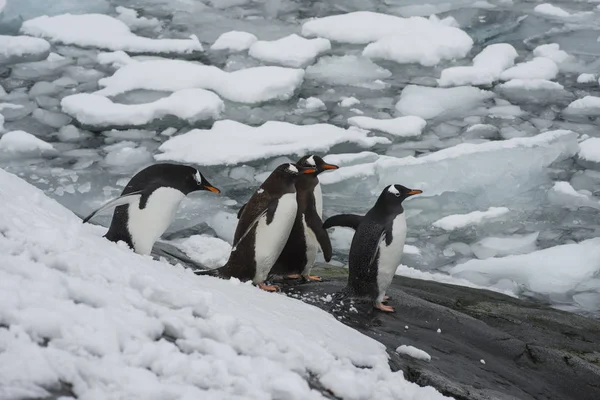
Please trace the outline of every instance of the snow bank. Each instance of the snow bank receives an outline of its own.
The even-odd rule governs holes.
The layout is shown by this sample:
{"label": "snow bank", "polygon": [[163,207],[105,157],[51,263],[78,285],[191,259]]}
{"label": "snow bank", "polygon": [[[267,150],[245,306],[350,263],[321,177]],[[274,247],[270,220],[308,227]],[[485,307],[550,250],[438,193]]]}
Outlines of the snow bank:
{"label": "snow bank", "polygon": [[378,137],[367,137],[368,132],[357,128],[343,129],[330,124],[296,125],[287,122],[269,121],[258,127],[249,126],[232,120],[217,121],[210,130],[196,129],[182,135],[171,138],[158,148],[164,153],[154,157],[158,160],[169,160],[192,163],[200,165],[230,165],[284,155],[295,155],[299,156],[312,152],[326,152],[333,146],[343,143],[351,143],[363,147],[370,147],[379,143],[389,143],[389,139]]}
{"label": "snow bank", "polygon": [[249,51],[249,55],[255,58],[266,62],[273,63],[289,67],[294,67],[299,68],[313,63],[317,56],[330,50],[331,46],[330,41],[322,38],[308,39],[303,38],[295,34],[290,35],[274,41],[257,41],[250,46]]}
{"label": "snow bank", "polygon": [[490,45],[483,49],[473,60],[473,66],[463,66],[444,69],[438,82],[440,86],[484,85],[490,85],[499,79],[502,72],[514,65],[514,61],[519,55],[512,45],[504,43]]}
{"label": "snow bank", "polygon": [[39,153],[47,151],[53,151],[54,147],[50,144],[40,139],[33,135],[23,131],[11,131],[3,134],[0,138],[0,151],[8,153]]}
{"label": "snow bank", "polygon": [[273,100],[288,100],[303,82],[304,70],[271,66],[267,66],[244,69],[229,73],[223,71],[218,68],[180,60],[151,60],[140,62],[134,62],[124,66],[115,72],[113,76],[105,78],[99,80],[99,85],[105,87],[95,94],[111,96],[138,89],[166,91],[175,91],[191,88],[200,88],[214,91],[222,97],[235,102],[246,103],[255,103]]}
{"label": "snow bank", "polygon": [[369,44],[363,51],[363,56],[390,60],[400,63],[419,63],[426,66],[433,66],[443,60],[465,57],[473,45],[473,41],[465,32],[458,28],[450,26],[435,18],[428,19],[420,17],[403,18],[390,15],[366,11],[361,11],[313,19],[304,23],[302,29],[302,35],[323,37],[338,42],[358,44]]}
{"label": "snow bank", "polygon": [[600,162],[600,138],[590,138],[585,140],[579,144],[579,150],[578,157],[584,160],[589,161],[596,162]]}
{"label": "snow bank", "polygon": [[421,135],[422,131],[426,125],[426,122],[423,118],[415,116],[407,116],[391,119],[383,120],[360,116],[348,118],[348,124],[367,130],[376,130],[400,137],[416,137]]}
{"label": "snow bank", "polygon": [[35,38],[24,36],[12,36],[0,35],[0,64],[8,64],[24,62],[31,62],[40,61],[46,59],[50,52],[50,43],[43,39]]}
{"label": "snow bank", "polygon": [[396,105],[396,110],[404,115],[413,115],[421,117],[425,119],[432,119],[437,117],[451,115],[475,108],[484,101],[495,96],[492,92],[487,91],[472,87],[440,88],[435,88],[412,85],[408,85],[403,90],[401,94],[400,99]]}
{"label": "snow bank", "polygon": [[461,277],[478,283],[492,286],[503,280],[513,281],[521,285],[524,289],[545,295],[562,294],[573,290],[577,291],[577,286],[584,283],[600,271],[600,238],[595,238],[575,244],[566,244],[537,251],[527,254],[481,260],[471,260],[453,267],[449,272],[452,276]]}
{"label": "snow bank", "polygon": [[77,119],[81,124],[96,126],[135,126],[144,125],[166,116],[174,116],[191,123],[203,120],[218,119],[225,108],[223,102],[215,93],[202,89],[186,89],[175,92],[169,96],[147,104],[122,104],[114,103],[105,97],[94,94],[81,93],[65,97],[61,102],[62,111]]}
{"label": "snow bank", "polygon": [[431,356],[426,352],[422,350],[412,346],[406,345],[400,345],[396,350],[397,353],[407,355],[413,358],[425,361],[431,361]]}
{"label": "snow bank", "polygon": [[491,207],[485,211],[476,211],[466,214],[457,214],[448,216],[436,221],[432,225],[435,227],[450,231],[463,228],[470,226],[479,225],[488,220],[495,219],[509,213],[509,209],[505,207]]}
{"label": "snow bank", "polygon": [[0,345],[0,380],[5,393],[31,398],[54,397],[47,391],[67,384],[77,398],[144,398],[249,399],[284,398],[292,400],[315,400],[326,398],[310,388],[306,380],[311,377],[341,399],[357,399],[357,392],[365,398],[427,400],[446,398],[430,387],[422,388],[405,380],[401,372],[391,373],[385,346],[344,325],[322,310],[282,295],[263,292],[250,285],[207,277],[197,277],[190,271],[142,256],[99,237],[98,229],[81,223],[80,219],[37,189],[11,174],[0,169],[0,231]]}
{"label": "snow bank", "polygon": [[517,65],[502,72],[500,76],[500,79],[505,81],[513,79],[545,79],[549,80],[553,79],[558,75],[559,69],[554,61],[545,57],[535,57],[533,60],[517,64]]}
{"label": "snow bank", "polygon": [[578,115],[600,115],[600,97],[594,96],[586,96],[582,98],[574,101],[570,103],[564,111],[565,114]]}
{"label": "snow bank", "polygon": [[152,39],[135,35],[124,22],[107,15],[97,14],[86,14],[80,15],[65,14],[54,16],[42,16],[24,22],[21,28],[21,32],[28,35],[45,38],[53,42],[84,47],[93,47],[115,51],[120,50],[138,53],[189,53],[203,50],[202,46],[197,37],[193,36],[189,39]]}
{"label": "snow bank", "polygon": [[241,31],[231,31],[221,34],[211,47],[211,50],[227,50],[236,52],[240,51],[244,51],[250,48],[258,39],[256,36],[250,33]]}
{"label": "snow bank", "polygon": [[571,14],[561,8],[548,3],[544,3],[544,4],[537,5],[534,9],[535,12],[546,15],[560,17],[567,17],[571,16]]}
{"label": "snow bank", "polygon": [[216,268],[224,265],[228,260],[231,250],[231,245],[227,242],[221,239],[205,235],[193,235],[188,238],[180,240],[175,243],[183,252],[193,260],[209,268]]}

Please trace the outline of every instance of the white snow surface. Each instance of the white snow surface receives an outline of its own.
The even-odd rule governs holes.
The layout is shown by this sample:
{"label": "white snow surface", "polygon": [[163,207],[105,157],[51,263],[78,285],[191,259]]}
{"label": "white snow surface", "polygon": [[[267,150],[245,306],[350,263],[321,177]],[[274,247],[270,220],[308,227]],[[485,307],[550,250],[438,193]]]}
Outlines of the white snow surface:
{"label": "white snow surface", "polygon": [[11,131],[5,133],[0,136],[0,152],[15,153],[31,153],[36,152],[36,153],[55,150],[51,144],[44,141],[31,134],[24,131]]}
{"label": "white snow surface", "polygon": [[322,37],[338,42],[358,44],[368,44],[362,53],[365,57],[391,60],[400,63],[419,63],[425,66],[437,65],[439,61],[465,57],[473,45],[473,40],[461,29],[451,26],[436,18],[411,17],[405,18],[367,11],[360,11],[320,18],[315,18],[304,23],[302,27],[302,35]]}
{"label": "white snow surface", "polygon": [[480,259],[485,259],[493,257],[529,253],[536,250],[536,242],[540,232],[533,232],[535,233],[521,235],[515,234],[509,236],[497,237],[486,237],[475,243],[471,247],[476,257]]}
{"label": "white snow surface", "polygon": [[[320,309],[281,295],[263,292],[250,285],[208,277],[197,277],[189,270],[135,254],[124,246],[112,243],[101,237],[98,228],[87,225],[65,208],[16,176],[0,170],[0,199],[3,205],[0,209],[0,314],[0,378],[3,398],[47,397],[48,389],[67,382],[77,398],[193,398],[230,400],[278,398],[305,400],[325,398],[310,388],[305,380],[309,374],[340,398],[351,400],[366,398],[389,399],[445,399],[435,389],[406,382],[401,372],[391,373],[384,346],[344,325]],[[169,335],[174,341],[162,339],[162,335]]]}
{"label": "white snow surface", "polygon": [[505,81],[513,79],[544,79],[549,80],[553,79],[558,75],[559,69],[554,61],[545,57],[536,57],[529,61],[517,64],[513,67],[508,69],[501,73],[500,79]]}
{"label": "white snow surface", "polygon": [[235,102],[246,103],[256,103],[273,100],[288,100],[303,81],[304,73],[303,69],[295,69],[273,66],[266,66],[243,69],[229,73],[221,70],[219,68],[181,60],[148,60],[150,61],[134,62],[124,66],[116,71],[114,75],[99,80],[99,85],[104,88],[95,93],[106,96],[111,96],[138,89],[166,91],[174,91],[191,88],[200,88],[214,91],[222,97]]}
{"label": "white snow surface", "polygon": [[396,350],[397,353],[407,355],[413,358],[425,361],[431,361],[431,356],[426,352],[422,350],[412,346],[408,345],[400,345]]}
{"label": "white snow surface", "polygon": [[161,23],[158,19],[154,18],[148,18],[139,16],[136,10],[120,6],[116,6],[115,10],[118,14],[117,18],[124,23],[130,28],[134,30],[141,29],[152,29],[160,27]]}
{"label": "white snow surface", "polygon": [[218,37],[211,47],[211,50],[227,50],[235,52],[244,51],[249,49],[258,39],[255,35],[247,32],[241,31],[230,31],[224,33]]}
{"label": "white snow surface", "polygon": [[579,144],[579,151],[578,156],[582,159],[588,161],[596,162],[600,162],[600,138],[590,138],[585,140]]}
{"label": "white snow surface", "polygon": [[476,211],[466,214],[458,214],[447,216],[434,222],[432,225],[445,230],[450,231],[480,224],[488,220],[495,219],[509,213],[509,209],[505,207],[491,207],[485,211]]}
{"label": "white snow surface", "polygon": [[559,17],[567,17],[571,16],[571,14],[561,8],[548,3],[538,4],[534,9],[534,11],[541,14]]}
{"label": "white snow surface", "polygon": [[115,103],[106,97],[95,94],[81,93],[65,97],[61,102],[62,110],[84,124],[98,126],[113,126],[117,125],[128,126],[136,126],[148,124],[154,120],[171,115],[192,123],[202,120],[215,119],[219,118],[224,109],[224,103],[215,93],[202,89],[184,89],[176,92],[166,97],[150,103],[140,104],[123,104]]}
{"label": "white snow surface", "polygon": [[512,79],[504,83],[497,86],[500,89],[512,89],[535,90],[562,90],[565,88],[559,83],[555,82],[544,79],[539,79]]}
{"label": "white snow surface", "polygon": [[30,54],[41,54],[49,52],[50,48],[50,43],[43,39],[26,36],[14,36],[0,35],[0,58],[3,57],[7,58],[16,56],[18,57]]}
{"label": "white snow surface", "polygon": [[323,56],[313,65],[309,66],[306,70],[306,78],[335,85],[346,85],[372,87],[376,85],[374,81],[391,77],[392,73],[388,70],[381,67],[369,59],[364,57],[353,55],[346,55],[342,56]]}
{"label": "white snow surface", "polygon": [[600,114],[600,97],[588,95],[580,99],[574,101],[570,103],[564,112],[570,114],[582,114],[584,115],[591,114],[593,115]]}
{"label": "white snow surface", "polygon": [[224,265],[228,260],[231,250],[231,245],[224,240],[206,235],[193,235],[187,238],[179,240],[175,243],[181,250],[193,260],[209,268],[216,268]]}
{"label": "white snow surface", "polygon": [[249,51],[249,55],[265,62],[273,63],[289,67],[299,68],[307,65],[313,63],[317,56],[330,50],[332,45],[329,40],[321,38],[309,39],[304,38],[295,34],[290,35],[273,41],[257,41],[250,46]]}
{"label": "white snow surface", "polygon": [[79,15],[64,14],[53,16],[42,16],[25,21],[21,28],[21,32],[28,35],[46,38],[52,42],[85,47],[91,47],[115,51],[120,50],[139,53],[189,53],[203,50],[202,46],[197,37],[193,36],[189,39],[153,39],[135,35],[126,24],[118,19],[102,14],[85,14]]}
{"label": "white snow surface", "polygon": [[595,74],[587,73],[583,73],[579,75],[577,79],[577,83],[595,83],[596,81],[596,76]]}
{"label": "white snow surface", "polygon": [[210,130],[196,129],[182,135],[174,137],[162,144],[158,149],[164,153],[154,156],[158,160],[168,160],[192,163],[200,165],[230,165],[267,158],[293,154],[300,156],[312,152],[326,152],[333,146],[342,143],[353,143],[362,147],[370,147],[379,143],[391,143],[388,139],[380,137],[367,137],[368,131],[352,127],[348,129],[343,129],[330,124],[296,125],[287,122],[269,121],[258,127],[249,126],[232,120],[216,121]]}
{"label": "white snow surface", "polygon": [[504,43],[490,45],[483,49],[473,60],[473,66],[466,66],[452,67],[444,69],[438,82],[440,86],[486,85],[490,85],[499,79],[502,72],[514,65],[514,61],[519,55],[512,45]]}
{"label": "white snow surface", "polygon": [[390,119],[377,119],[369,117],[359,116],[348,118],[348,124],[367,130],[375,130],[387,133],[399,137],[417,137],[421,135],[422,131],[426,125],[426,122],[423,118],[415,116],[407,116]]}
{"label": "white snow surface", "polygon": [[560,49],[560,45],[556,43],[550,43],[537,46],[533,51],[533,54],[537,57],[543,57],[548,58],[555,62],[556,64],[560,64],[572,58],[568,53]]}

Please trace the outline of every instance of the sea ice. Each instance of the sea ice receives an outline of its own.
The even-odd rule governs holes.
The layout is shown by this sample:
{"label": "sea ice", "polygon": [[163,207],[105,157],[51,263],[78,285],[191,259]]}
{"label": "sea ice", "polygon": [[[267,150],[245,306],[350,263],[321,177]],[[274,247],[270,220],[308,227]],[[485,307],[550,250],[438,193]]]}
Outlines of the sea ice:
{"label": "sea ice", "polygon": [[413,358],[425,361],[431,361],[431,356],[426,352],[422,350],[412,346],[408,345],[400,345],[396,350],[397,353],[407,355]]}
{"label": "sea ice", "polygon": [[152,161],[152,154],[144,147],[138,147],[122,146],[122,141],[118,146],[113,149],[109,146],[106,148],[111,149],[107,154],[104,161],[107,165],[117,167],[127,167],[129,168],[141,165],[149,165]]}
{"label": "sea ice", "polygon": [[189,53],[203,50],[202,45],[194,35],[189,39],[154,39],[138,36],[132,33],[128,26],[121,21],[107,15],[97,14],[86,14],[80,15],[64,14],[56,16],[42,16],[24,22],[21,28],[21,32],[28,35],[45,38],[55,43],[85,47],[93,47],[115,51],[120,50],[138,53]]}
{"label": "sea ice", "polygon": [[496,219],[509,213],[509,209],[505,207],[491,207],[485,211],[476,211],[466,214],[459,214],[447,216],[431,224],[435,227],[450,231],[471,226],[479,225],[486,221]]}
{"label": "sea ice", "polygon": [[342,56],[326,56],[319,58],[317,62],[306,69],[306,78],[333,85],[369,86],[374,81],[391,77],[392,73],[388,70],[381,67],[369,59],[361,56],[351,55],[346,55]]}
{"label": "sea ice", "polygon": [[312,19],[303,24],[302,31],[303,36],[314,36],[326,38],[338,42],[358,44],[369,44],[363,51],[363,57],[385,59],[401,63],[420,63],[426,66],[434,66],[442,60],[466,57],[474,42],[465,32],[458,28],[450,26],[434,18],[430,19],[419,17],[404,18],[367,11],[359,11],[344,14]]}
{"label": "sea ice", "polygon": [[32,62],[44,60],[47,58],[50,52],[50,43],[43,39],[29,37],[27,36],[12,36],[0,35],[0,64],[12,64],[26,62]]}
{"label": "sea ice", "polygon": [[591,116],[600,115],[600,97],[594,96],[586,96],[582,98],[571,102],[568,106],[563,112],[570,115],[584,115]]}
{"label": "sea ice", "polygon": [[136,126],[148,124],[152,121],[170,115],[175,116],[190,123],[194,123],[202,120],[215,119],[219,118],[224,109],[224,102],[215,93],[202,89],[183,89],[175,92],[169,96],[147,104],[118,104],[105,97],[96,94],[80,93],[62,98],[61,105],[63,111],[77,119],[81,124],[96,126]]}
{"label": "sea ice", "polygon": [[545,57],[535,57],[533,60],[517,64],[513,67],[508,69],[501,73],[500,79],[505,81],[513,79],[545,79],[549,80],[553,79],[558,75],[559,69],[554,61]]}
{"label": "sea ice", "polygon": [[326,106],[324,102],[318,98],[314,97],[310,97],[305,99],[300,99],[298,102],[298,106],[299,108],[307,110],[307,111],[322,110],[326,109]]}
{"label": "sea ice", "polygon": [[211,50],[227,50],[236,52],[248,50],[258,39],[256,36],[250,33],[241,31],[231,31],[221,34],[211,47]]}
{"label": "sea ice", "polygon": [[544,3],[536,6],[534,9],[535,12],[546,15],[560,17],[567,17],[571,16],[571,14],[561,8],[548,3]]}
{"label": "sea ice", "polygon": [[0,0],[0,2],[5,4],[4,14],[1,16],[8,20],[21,18],[25,20],[31,19],[43,15],[55,15],[67,13],[78,14],[94,12],[101,13],[106,13],[110,12],[110,3],[106,0],[70,0],[52,1],[28,0]]}
{"label": "sea ice", "polygon": [[150,18],[140,17],[136,10],[120,6],[117,6],[115,10],[118,14],[117,18],[128,26],[131,30],[144,29],[154,29],[160,27],[161,23],[158,19],[154,18]]}
{"label": "sea ice", "polygon": [[54,147],[50,144],[40,139],[33,135],[23,131],[12,131],[4,133],[0,137],[0,151],[13,154],[18,153],[18,154],[27,153],[41,153],[54,150]]}
{"label": "sea ice", "polygon": [[33,111],[32,116],[38,121],[53,128],[57,129],[69,124],[73,119],[67,115],[61,113],[45,110],[38,108]]}
{"label": "sea ice", "polygon": [[587,73],[583,73],[579,75],[577,79],[577,83],[595,83],[596,81],[596,76],[595,74]]}
{"label": "sea ice", "polygon": [[244,69],[229,73],[212,66],[208,66],[180,60],[151,60],[147,61],[130,63],[117,70],[113,76],[101,79],[98,83],[104,88],[95,93],[104,96],[111,96],[138,89],[165,91],[174,91],[191,88],[200,88],[214,91],[222,97],[234,102],[247,103],[256,103],[274,100],[288,100],[303,81],[304,75],[304,70],[272,66],[267,66]]}
{"label": "sea ice", "polygon": [[335,145],[343,143],[351,143],[361,147],[369,147],[381,143],[389,143],[388,139],[380,137],[368,137],[368,132],[354,127],[343,129],[330,124],[296,125],[287,122],[269,121],[258,127],[249,126],[232,120],[217,121],[210,130],[196,129],[184,134],[172,138],[162,144],[158,149],[164,153],[154,156],[158,160],[169,160],[193,163],[200,165],[230,165],[284,155],[295,155],[300,156],[310,152],[325,152]]}
{"label": "sea ice", "polygon": [[317,56],[330,50],[331,46],[330,41],[322,38],[306,39],[295,34],[290,35],[274,41],[257,41],[250,46],[249,51],[249,55],[264,62],[273,63],[285,66],[298,68],[307,66],[308,64],[312,64]]}
{"label": "sea ice", "polygon": [[579,150],[578,157],[584,160],[593,162],[598,163],[600,162],[600,138],[590,138],[585,140],[579,144]]}
{"label": "sea ice", "polygon": [[174,243],[188,256],[199,264],[208,268],[216,268],[224,265],[228,260],[231,249],[231,245],[227,242],[221,239],[205,235],[193,235],[185,239],[179,240]]}
{"label": "sea ice", "polygon": [[401,94],[400,99],[396,105],[396,110],[403,115],[413,115],[421,117],[425,119],[432,119],[438,117],[454,115],[463,111],[475,109],[486,100],[494,97],[494,93],[473,87],[437,88],[426,87],[414,85],[408,85],[403,90]]}
{"label": "sea ice", "polygon": [[342,97],[339,103],[340,106],[343,107],[351,107],[353,106],[362,103],[357,98],[353,97]]}
{"label": "sea ice", "polygon": [[109,65],[109,64],[115,68],[120,68],[128,64],[134,63],[138,61],[131,58],[128,54],[123,51],[119,50],[120,51],[108,52],[102,52],[97,55],[97,60],[99,64],[104,65]]}
{"label": "sea ice", "polygon": [[566,52],[560,49],[560,44],[555,43],[541,45],[536,47],[533,51],[534,56],[539,57],[544,57],[550,59],[559,65],[564,62],[574,58]]}
{"label": "sea ice", "polygon": [[438,82],[440,86],[484,85],[490,85],[499,79],[502,72],[514,65],[514,61],[519,55],[512,45],[504,43],[490,45],[483,49],[473,60],[473,66],[467,66],[451,67],[443,70],[440,78]]}
{"label": "sea ice", "polygon": [[536,242],[540,232],[533,232],[535,233],[521,235],[515,234],[510,236],[496,237],[486,237],[471,245],[471,248],[476,257],[480,259],[485,259],[493,257],[501,257],[510,255],[531,253],[536,250]]}
{"label": "sea ice", "polygon": [[578,207],[585,206],[589,207],[600,208],[600,203],[584,193],[577,192],[570,183],[565,181],[556,182],[550,191],[548,191],[548,197],[549,201],[556,205],[563,206],[568,208],[577,209]]}
{"label": "sea ice", "polygon": [[536,78],[537,79],[512,79],[502,84],[496,86],[499,90],[513,89],[519,89],[531,91],[532,90],[562,90],[565,88],[560,84],[549,80]]}
{"label": "sea ice", "polygon": [[407,116],[390,119],[376,119],[368,117],[356,116],[348,119],[349,124],[363,129],[381,131],[399,137],[415,137],[420,136],[422,131],[426,125],[426,122],[423,118],[415,116]]}

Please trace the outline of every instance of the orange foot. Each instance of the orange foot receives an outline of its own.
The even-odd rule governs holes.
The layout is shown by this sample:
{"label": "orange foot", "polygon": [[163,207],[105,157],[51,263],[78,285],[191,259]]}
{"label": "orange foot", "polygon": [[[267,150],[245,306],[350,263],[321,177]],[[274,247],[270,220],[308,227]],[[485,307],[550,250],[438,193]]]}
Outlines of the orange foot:
{"label": "orange foot", "polygon": [[263,290],[270,292],[276,292],[280,290],[280,287],[276,285],[267,285],[263,282],[259,284],[258,283],[258,287]]}
{"label": "orange foot", "polygon": [[322,281],[322,278],[318,276],[308,275],[302,277],[307,281],[318,281],[318,282]]}
{"label": "orange foot", "polygon": [[290,274],[286,276],[289,279],[297,279],[301,278],[301,275],[299,274]]}
{"label": "orange foot", "polygon": [[385,302],[389,300],[391,298],[388,296],[386,294],[383,298],[382,302]]}
{"label": "orange foot", "polygon": [[395,312],[394,308],[390,306],[385,305],[381,303],[379,303],[375,305],[375,309],[376,308],[382,311],[391,313]]}

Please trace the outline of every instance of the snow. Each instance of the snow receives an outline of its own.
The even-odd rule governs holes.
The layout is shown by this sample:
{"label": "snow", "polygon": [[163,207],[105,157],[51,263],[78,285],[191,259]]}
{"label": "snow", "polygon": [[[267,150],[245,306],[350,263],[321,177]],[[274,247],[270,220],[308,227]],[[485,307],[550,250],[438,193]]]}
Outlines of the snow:
{"label": "snow", "polygon": [[355,105],[360,104],[360,100],[354,97],[342,97],[341,101],[339,103],[340,106],[343,107],[351,107]]}
{"label": "snow", "polygon": [[310,39],[306,39],[295,34],[290,35],[274,41],[257,41],[250,46],[249,51],[249,55],[265,62],[273,63],[289,67],[294,67],[299,68],[313,63],[317,56],[330,50],[332,45],[329,40],[321,38]]}
{"label": "snow", "polygon": [[61,102],[62,111],[76,118],[81,124],[97,126],[135,126],[147,124],[154,120],[171,115],[192,123],[202,120],[219,118],[224,109],[224,102],[215,93],[202,89],[186,89],[175,92],[169,96],[147,104],[130,104],[130,105],[114,103],[108,98],[94,94],[81,93],[65,97]]}
{"label": "snow", "polygon": [[584,283],[600,271],[600,238],[594,238],[574,244],[566,244],[548,248],[523,255],[514,255],[505,257],[482,260],[471,260],[453,267],[449,272],[452,276],[465,278],[478,283],[492,286],[502,280],[508,280],[516,282],[522,285],[524,289],[546,295],[565,293],[576,289],[578,285]]}
{"label": "snow", "polygon": [[568,106],[564,111],[566,114],[581,115],[595,115],[600,114],[600,97],[594,96],[586,96],[582,98],[571,102]]}
{"label": "snow", "polygon": [[24,131],[12,131],[4,133],[0,137],[0,152],[13,153],[38,153],[48,151],[53,151],[54,147],[50,144],[40,139],[35,136]]}
{"label": "snow", "polygon": [[79,218],[37,189],[11,174],[0,169],[0,230],[0,322],[0,377],[4,391],[12,397],[53,397],[46,389],[68,384],[76,398],[157,399],[161,398],[259,399],[276,398],[316,400],[326,398],[310,388],[306,380],[310,376],[338,397],[350,400],[361,398],[422,400],[446,399],[435,389],[406,382],[401,371],[391,373],[385,346],[344,325],[322,310],[282,295],[267,293],[238,281],[196,276],[189,270],[134,253],[125,246],[106,241],[96,227],[82,224]]}
{"label": "snow", "polygon": [[425,66],[432,66],[437,64],[441,61],[465,57],[473,45],[473,40],[461,29],[451,26],[435,18],[428,19],[420,17],[403,18],[384,14],[366,11],[360,11],[330,16],[322,18],[315,18],[304,23],[302,27],[302,35],[311,37],[316,36],[339,42],[357,44],[368,44],[362,53],[364,57],[384,59],[402,63],[419,63]]}
{"label": "snow", "polygon": [[241,31],[231,31],[221,34],[210,48],[215,51],[222,50],[226,50],[236,52],[248,50],[258,39],[256,36],[250,33]]}
{"label": "snow", "polygon": [[553,79],[558,75],[559,69],[555,62],[548,58],[544,57],[535,57],[533,60],[522,63],[520,63],[513,67],[508,69],[501,73],[500,79],[505,81],[513,79],[545,79],[549,80]]}
{"label": "snow", "polygon": [[273,157],[295,155],[300,156],[312,152],[325,152],[335,145],[343,143],[352,143],[361,147],[370,147],[376,144],[389,143],[389,139],[378,137],[367,137],[368,132],[354,127],[344,129],[328,124],[302,125],[295,125],[287,122],[269,121],[258,127],[250,126],[231,120],[216,121],[210,130],[195,129],[187,133],[172,138],[162,144],[158,149],[164,153],[154,156],[158,160],[168,160],[192,163],[200,165],[230,165]]}
{"label": "snow", "polygon": [[203,50],[202,45],[194,35],[189,39],[153,39],[135,35],[126,24],[118,19],[103,14],[86,14],[80,15],[64,14],[55,16],[41,16],[24,22],[21,28],[22,33],[33,36],[46,38],[52,42],[83,47],[91,47],[115,51],[120,50],[138,53],[189,53]]}
{"label": "snow", "polygon": [[484,85],[490,85],[499,79],[502,72],[514,65],[514,61],[519,55],[512,45],[504,43],[490,45],[483,49],[473,60],[473,66],[469,66],[451,67],[443,70],[440,78],[438,82],[440,86]]}
{"label": "snow", "polygon": [[99,85],[104,88],[95,93],[106,96],[112,96],[133,90],[140,89],[166,91],[175,91],[191,88],[200,88],[214,91],[222,97],[231,101],[243,103],[256,103],[273,100],[288,100],[303,81],[304,75],[304,70],[272,66],[267,66],[244,69],[229,73],[212,66],[208,66],[181,60],[150,60],[141,62],[134,62],[124,66],[116,71],[114,75],[99,80]]}
{"label": "snow", "polygon": [[[12,36],[0,35],[0,64],[28,61],[37,61],[45,59],[49,55],[50,47],[50,43],[43,39],[29,37],[27,36]],[[34,59],[30,59],[33,55]]]}
{"label": "snow", "polygon": [[334,85],[345,85],[371,87],[375,85],[374,81],[391,77],[392,73],[388,70],[381,67],[369,59],[364,57],[353,55],[346,55],[342,56],[326,56],[319,58],[317,62],[306,69],[306,78]]}
{"label": "snow", "polygon": [[579,151],[578,156],[582,159],[588,161],[596,162],[600,162],[600,138],[590,138],[585,140],[579,144]]}
{"label": "snow", "polygon": [[97,60],[99,64],[104,65],[109,65],[109,64],[115,68],[120,68],[124,66],[132,63],[137,62],[131,58],[128,54],[123,51],[117,51],[113,52],[105,52],[97,54]]}
{"label": "snow", "polygon": [[227,242],[221,239],[205,235],[193,235],[175,243],[183,252],[193,260],[208,268],[216,268],[225,264],[229,257],[231,250],[231,245]]}
{"label": "snow", "polygon": [[595,74],[587,73],[583,73],[579,75],[577,79],[577,83],[595,83],[596,81],[596,76]]}
{"label": "snow", "polygon": [[375,130],[387,133],[399,137],[416,137],[420,136],[422,131],[426,125],[426,122],[423,118],[415,116],[407,116],[391,119],[383,120],[360,116],[348,118],[348,124],[367,130]]}
{"label": "snow", "polygon": [[480,105],[483,101],[494,97],[494,93],[473,87],[436,88],[413,85],[407,85],[403,90],[401,94],[400,99],[396,105],[396,110],[403,115],[412,115],[421,117],[425,119],[430,119],[475,108]]}
{"label": "snow", "polygon": [[534,9],[535,12],[546,15],[560,17],[569,17],[571,14],[561,8],[548,3],[542,3],[544,4],[537,5]]}
{"label": "snow", "polygon": [[565,88],[561,84],[544,79],[512,79],[498,86],[497,85],[498,89],[512,89],[535,90],[562,90]]}
{"label": "snow", "polygon": [[431,356],[426,352],[422,350],[412,346],[408,345],[400,345],[396,350],[397,353],[407,355],[413,358],[429,362],[430,360],[431,362]]}
{"label": "snow", "polygon": [[321,110],[326,109],[326,106],[324,102],[318,98],[314,97],[310,97],[305,99],[300,99],[298,102],[298,107],[304,109],[312,111],[315,110]]}
{"label": "snow", "polygon": [[533,51],[533,54],[537,57],[543,57],[548,58],[555,62],[556,64],[560,64],[572,58],[568,53],[560,49],[560,45],[556,43],[551,43],[537,46]]}
{"label": "snow", "polygon": [[130,28],[134,30],[141,29],[154,29],[160,27],[161,23],[158,19],[154,18],[139,17],[138,12],[135,10],[120,6],[116,6],[115,10],[118,14],[117,18],[124,23]]}
{"label": "snow", "polygon": [[533,232],[535,233],[520,235],[516,234],[502,237],[486,237],[473,244],[471,248],[476,257],[480,259],[485,259],[493,257],[529,253],[536,250],[536,242],[539,236],[539,232]]}
{"label": "snow", "polygon": [[448,216],[436,221],[432,225],[435,227],[450,231],[472,226],[479,225],[486,221],[498,218],[510,212],[510,210],[505,207],[491,207],[485,211],[476,211],[466,214],[457,214]]}
{"label": "snow", "polygon": [[577,192],[572,186],[569,182],[564,181],[562,182],[556,182],[552,188],[553,191],[570,196],[585,199],[587,199],[587,196]]}

